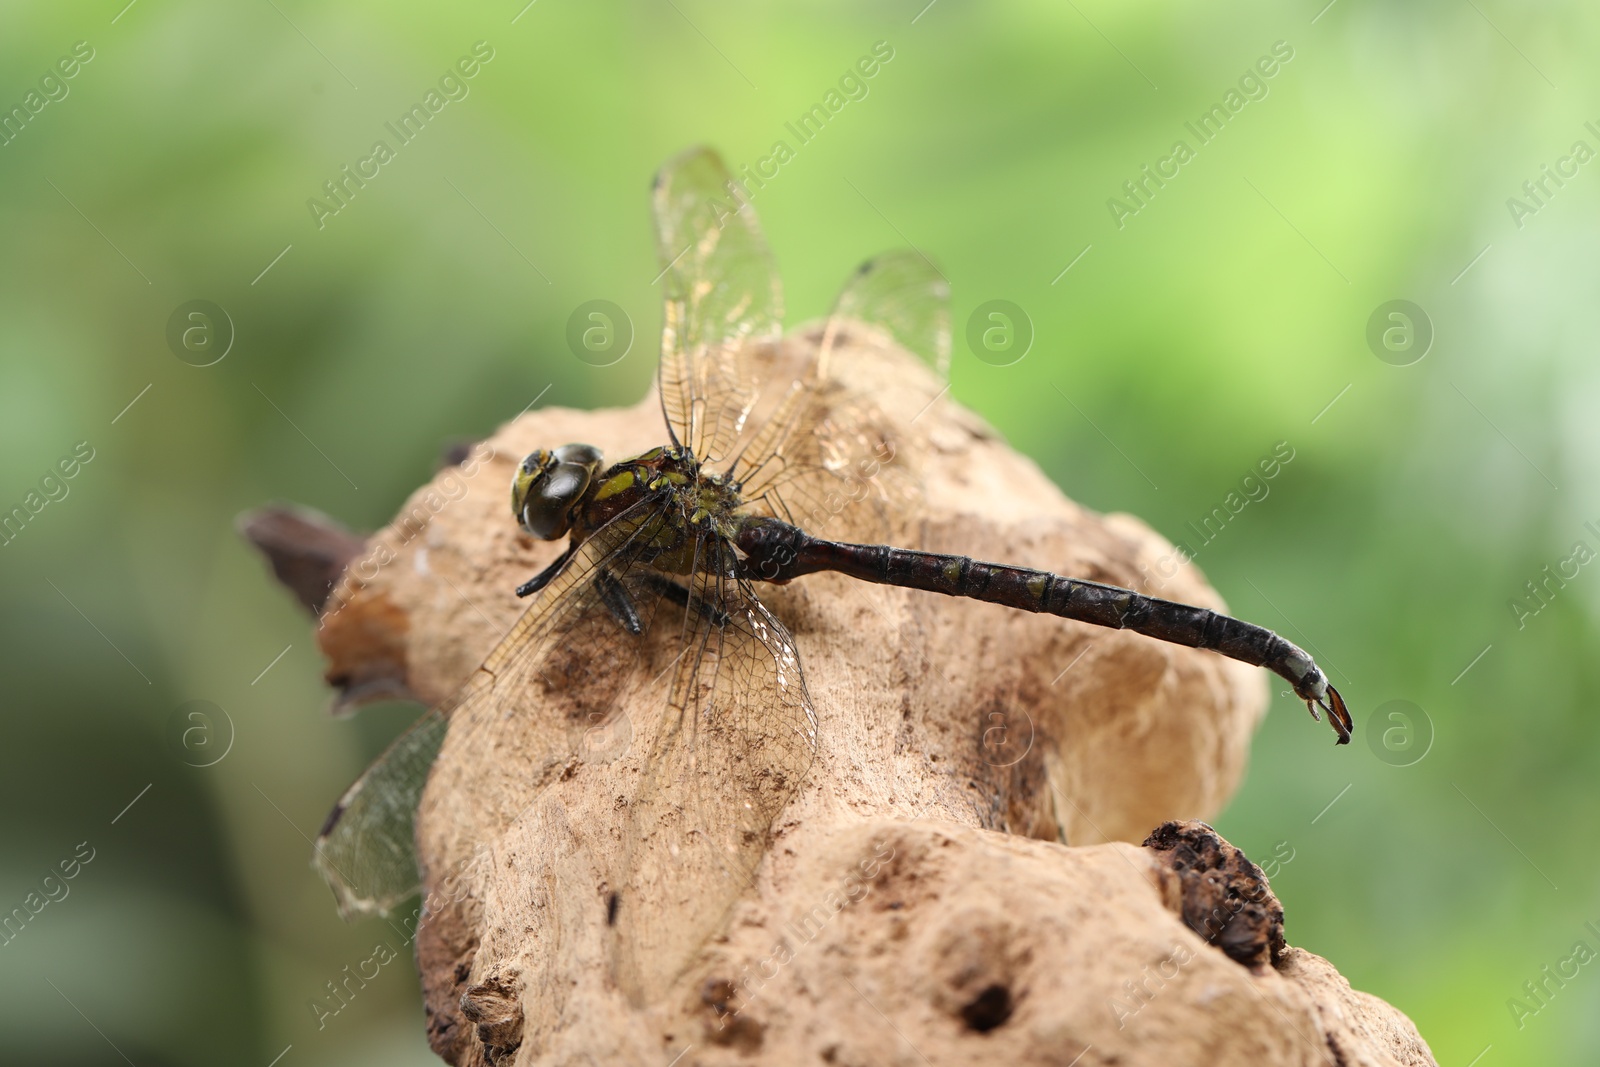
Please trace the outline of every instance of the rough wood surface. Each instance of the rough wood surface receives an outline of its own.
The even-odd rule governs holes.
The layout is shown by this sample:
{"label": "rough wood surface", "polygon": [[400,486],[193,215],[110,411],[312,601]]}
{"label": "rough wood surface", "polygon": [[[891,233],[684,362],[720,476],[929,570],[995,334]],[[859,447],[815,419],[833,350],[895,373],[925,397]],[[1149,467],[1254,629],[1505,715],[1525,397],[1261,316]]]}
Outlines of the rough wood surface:
{"label": "rough wood surface", "polygon": [[[619,709],[557,767],[529,767],[517,753],[552,722],[504,721],[489,752],[444,743],[418,818],[419,853],[429,894],[418,941],[433,1047],[452,1063],[569,1064],[822,1063],[1425,1064],[1433,1061],[1404,1015],[1349,988],[1327,962],[1282,944],[1281,911],[1264,887],[1250,899],[1233,890],[1260,872],[1204,828],[1178,827],[1147,848],[1134,845],[1167,819],[1209,818],[1237,787],[1268,690],[1263,673],[1212,654],[997,607],[812,575],[764,597],[794,633],[819,721],[820,752],[797,797],[779,817],[755,885],[662,998],[637,1004],[615,982],[614,885],[626,817],[660,714],[660,696]],[[402,690],[435,702],[461,683],[525,606],[510,593],[559,550],[520,534],[508,513],[512,468],[532,448],[584,440],[618,459],[663,442],[654,396],[631,409],[591,412],[547,408],[521,416],[420,491],[352,564],[324,610],[320,638],[343,707]],[[896,534],[914,546],[1045,568],[1222,609],[1193,567],[1155,588],[1140,578],[1171,546],[1133,517],[1095,514],[1074,504],[971,414],[948,401],[914,360],[879,346],[837,361],[850,383],[880,398],[903,461],[926,495]],[[694,898],[629,900],[650,923],[680,923],[698,907]],[[1245,915],[1224,914],[1215,930],[1194,920],[1242,898]],[[792,336],[785,345],[807,347],[815,332]]]}

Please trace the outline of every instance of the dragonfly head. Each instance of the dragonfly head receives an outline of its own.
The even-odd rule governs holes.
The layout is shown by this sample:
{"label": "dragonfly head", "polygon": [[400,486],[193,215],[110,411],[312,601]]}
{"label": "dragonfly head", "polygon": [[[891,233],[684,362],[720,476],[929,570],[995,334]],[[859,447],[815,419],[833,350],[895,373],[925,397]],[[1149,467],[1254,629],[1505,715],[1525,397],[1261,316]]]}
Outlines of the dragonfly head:
{"label": "dragonfly head", "polygon": [[512,488],[512,510],[521,526],[531,535],[542,540],[556,540],[568,534],[577,506],[584,497],[603,461],[600,451],[592,446],[583,444],[568,444],[552,451],[540,449],[527,456],[515,472]]}

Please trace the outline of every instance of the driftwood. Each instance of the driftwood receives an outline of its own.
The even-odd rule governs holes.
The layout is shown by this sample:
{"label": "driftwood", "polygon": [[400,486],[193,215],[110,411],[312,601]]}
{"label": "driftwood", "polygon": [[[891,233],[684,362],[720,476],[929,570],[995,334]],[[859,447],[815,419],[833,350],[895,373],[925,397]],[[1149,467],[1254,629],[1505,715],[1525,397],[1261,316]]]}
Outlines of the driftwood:
{"label": "driftwood", "polygon": [[[559,768],[530,768],[516,758],[525,741],[556,724],[506,720],[491,751],[464,751],[446,739],[417,820],[426,895],[417,940],[433,1048],[452,1064],[980,1063],[1047,1064],[1432,1064],[1428,1048],[1403,1014],[1349,986],[1325,960],[1283,944],[1282,911],[1258,869],[1199,822],[1220,810],[1239,782],[1268,691],[1264,673],[1212,654],[1018,611],[817,575],[771,590],[766,602],[793,630],[819,721],[820,751],[796,798],[779,817],[754,885],[662,995],[640,1002],[616,981],[616,874],[631,800],[661,712],[659,691],[597,723]],[[526,538],[508,515],[507,490],[515,464],[532,448],[584,440],[617,459],[662,443],[660,410],[653,395],[628,411],[535,410],[510,423],[427,486],[353,559],[323,610],[320,638],[341,709],[400,692],[436,702],[467,677],[525,606],[510,591],[553,559],[559,547]],[[909,470],[926,490],[916,515],[900,515],[897,535],[921,547],[1054,570],[1223,609],[1193,566],[1158,585],[1147,579],[1172,547],[1136,519],[1079,508],[976,418],[944,398],[917,363],[892,350],[837,361],[850,383],[880,398]],[[670,899],[644,891],[625,903],[645,926],[699,920],[695,896]]]}

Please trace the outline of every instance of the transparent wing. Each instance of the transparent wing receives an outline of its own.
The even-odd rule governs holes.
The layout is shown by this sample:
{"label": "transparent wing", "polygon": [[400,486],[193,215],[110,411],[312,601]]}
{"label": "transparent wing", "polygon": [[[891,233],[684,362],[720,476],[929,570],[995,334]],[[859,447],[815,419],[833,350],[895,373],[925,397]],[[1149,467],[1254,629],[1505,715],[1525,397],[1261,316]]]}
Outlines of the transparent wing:
{"label": "transparent wing", "polygon": [[819,360],[825,377],[834,335],[852,321],[887,330],[900,346],[918,355],[931,366],[942,379],[947,376],[951,355],[950,297],[949,281],[927,257],[913,249],[887,252],[863,263],[843,288],[832,311]]}
{"label": "transparent wing", "polygon": [[[714,573],[701,575],[691,586],[684,652],[676,665],[668,707],[651,748],[646,777],[633,808],[632,846],[618,918],[618,979],[637,1002],[653,1001],[692,960],[700,946],[723,927],[734,904],[747,891],[768,848],[773,821],[795,795],[816,754],[816,721],[791,635],[761,603],[751,585],[714,559]],[[705,548],[731,562],[732,552],[708,537]],[[631,905],[633,898],[648,898],[661,914]]]}
{"label": "transparent wing", "polygon": [[671,160],[656,175],[653,193],[659,252],[664,267],[665,303],[659,389],[664,414],[675,441],[688,447],[704,463],[726,458],[739,437],[760,387],[746,356],[750,342],[780,335],[782,312],[781,287],[772,257],[742,190],[713,151],[697,147]]}
{"label": "transparent wing", "polygon": [[[431,768],[447,733],[472,745],[481,758],[472,765],[474,803],[495,807],[506,796],[526,796],[526,782],[548,776],[580,748],[585,732],[606,719],[639,656],[637,646],[604,606],[595,581],[602,570],[629,587],[642,611],[652,611],[659,593],[639,583],[644,568],[631,549],[661,516],[659,507],[639,507],[618,517],[582,544],[562,572],[552,580],[462,687],[423,717],[387,749],[347,791],[330,814],[316,842],[313,863],[332,888],[342,914],[386,913],[416,892],[419,884],[414,835],[415,816]],[[608,664],[608,683],[603,693],[573,682],[575,654]],[[497,729],[504,720],[527,715],[551,720],[552,729]],[[479,825],[507,825],[516,811],[501,807],[485,813]],[[519,789],[495,780],[497,776],[517,776]]]}
{"label": "transparent wing", "polygon": [[739,474],[746,508],[751,514],[769,514],[822,537],[846,540],[884,541],[891,538],[895,516],[912,514],[919,489],[901,454],[902,442],[892,423],[870,398],[851,393],[838,383],[796,383],[777,418],[763,426],[763,434],[782,435],[783,441],[757,452],[764,443],[759,437],[748,454],[756,460]]}
{"label": "transparent wing", "polygon": [[[935,371],[929,401],[938,396],[950,359],[949,285],[943,276],[922,254],[909,250],[886,253],[862,265],[846,284],[821,330],[789,338],[789,344],[813,344],[809,360],[797,369],[787,394],[740,454],[733,471],[753,512],[770,514],[822,536],[862,540],[886,539],[892,535],[892,515],[912,513],[920,490],[901,453],[904,431],[864,390],[844,385],[846,365],[855,360],[892,359],[885,350],[896,345],[917,355]],[[919,412],[904,412],[900,421],[914,422]]]}
{"label": "transparent wing", "polygon": [[367,913],[385,914],[417,891],[419,881],[414,846],[414,819],[429,769],[442,745],[448,723],[446,715],[439,709],[431,709],[390,745],[344,794],[327,819],[314,847],[313,863],[334,892],[342,916]]}

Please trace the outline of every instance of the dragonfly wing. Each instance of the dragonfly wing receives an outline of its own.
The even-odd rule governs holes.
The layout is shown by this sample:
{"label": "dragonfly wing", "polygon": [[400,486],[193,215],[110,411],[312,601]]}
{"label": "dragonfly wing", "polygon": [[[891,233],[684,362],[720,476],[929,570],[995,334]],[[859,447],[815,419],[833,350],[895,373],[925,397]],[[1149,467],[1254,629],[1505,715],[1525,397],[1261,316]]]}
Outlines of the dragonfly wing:
{"label": "dragonfly wing", "polygon": [[943,380],[948,374],[951,352],[950,286],[947,279],[927,257],[913,249],[890,251],[865,262],[850,278],[837,299],[830,317],[820,358],[825,376],[835,334],[852,321],[884,329],[904,348],[924,359]]}
{"label": "dragonfly wing", "polygon": [[752,461],[738,470],[745,506],[751,514],[767,514],[802,528],[815,535],[842,540],[885,542],[893,539],[894,517],[913,514],[919,488],[908,467],[892,423],[870,398],[850,393],[837,383],[797,383],[773,420],[763,428],[782,440],[765,441],[759,437],[746,455]]}
{"label": "dragonfly wing", "polygon": [[776,337],[781,333],[782,293],[772,256],[744,194],[719,157],[707,148],[691,149],[666,164],[654,179],[653,203],[665,289],[665,306],[659,388],[664,414],[676,440],[706,463],[725,458],[737,441],[761,385],[751,370],[747,347],[753,342]]}
{"label": "dragonfly wing", "polygon": [[703,943],[723,927],[734,904],[749,890],[767,849],[773,821],[795,795],[816,754],[816,721],[791,635],[761,603],[750,584],[729,574],[708,574],[693,582],[685,627],[690,636],[675,670],[669,704],[652,745],[645,778],[633,807],[631,847],[618,918],[617,978],[636,1002],[651,1003],[688,966]]}
{"label": "dragonfly wing", "polygon": [[[742,451],[733,474],[753,512],[772,515],[822,536],[851,540],[883,541],[895,539],[894,517],[913,514],[921,491],[900,450],[901,430],[871,396],[847,386],[842,372],[847,360],[868,358],[892,344],[915,353],[937,374],[930,401],[947,371],[950,355],[949,285],[941,272],[920,253],[909,250],[886,253],[862,265],[846,283],[820,333],[813,356],[780,403]],[[904,411],[899,422],[915,421],[916,411]]]}
{"label": "dragonfly wing", "polygon": [[[386,913],[418,890],[414,832],[415,815],[432,765],[446,737],[469,746],[479,757],[468,771],[476,784],[471,794],[492,807],[503,796],[526,795],[526,781],[545,779],[581,749],[585,732],[605,723],[639,651],[605,606],[594,580],[602,570],[631,586],[646,565],[636,561],[633,547],[660,509],[645,506],[624,513],[581,544],[566,567],[542,591],[466,682],[400,737],[360,777],[331,812],[316,842],[313,863],[333,890],[342,914]],[[586,674],[575,660],[606,662],[608,683],[603,687],[574,683]],[[516,813],[501,806],[482,812],[482,824],[503,828]],[[650,589],[641,587],[634,594],[642,612],[654,609]],[[515,777],[520,790],[495,779]]]}
{"label": "dragonfly wing", "polygon": [[313,863],[334,892],[341,915],[348,917],[359,914],[386,914],[418,890],[419,880],[414,847],[414,819],[428,771],[443,741],[448,722],[438,709],[432,709],[390,745],[346,792],[330,814],[316,842]]}

